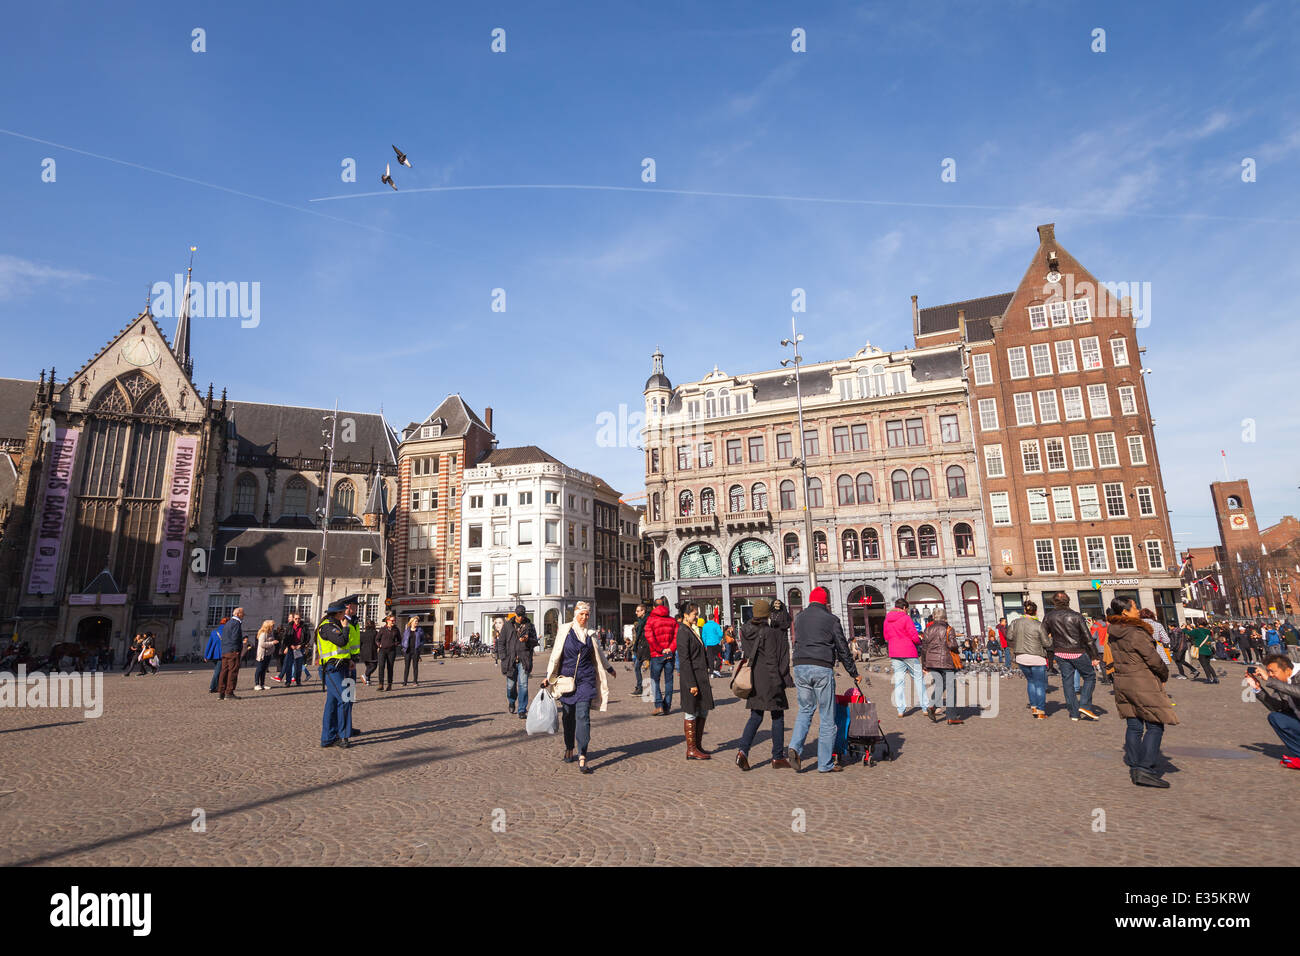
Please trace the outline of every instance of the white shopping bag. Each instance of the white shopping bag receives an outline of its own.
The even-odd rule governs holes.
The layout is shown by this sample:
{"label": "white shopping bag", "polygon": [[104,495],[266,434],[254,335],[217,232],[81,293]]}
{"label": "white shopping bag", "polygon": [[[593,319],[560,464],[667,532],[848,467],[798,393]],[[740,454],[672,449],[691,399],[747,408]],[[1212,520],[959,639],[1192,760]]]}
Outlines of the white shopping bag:
{"label": "white shopping bag", "polygon": [[533,700],[526,717],[525,727],[527,734],[555,734],[558,729],[559,720],[557,707],[554,700],[546,689],[541,689]]}

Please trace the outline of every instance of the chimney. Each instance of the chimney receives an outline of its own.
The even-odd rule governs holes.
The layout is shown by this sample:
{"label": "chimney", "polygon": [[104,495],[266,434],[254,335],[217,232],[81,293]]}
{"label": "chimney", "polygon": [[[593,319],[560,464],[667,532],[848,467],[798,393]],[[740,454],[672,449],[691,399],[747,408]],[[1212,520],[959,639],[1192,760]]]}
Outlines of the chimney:
{"label": "chimney", "polygon": [[1046,245],[1055,243],[1054,228],[1054,222],[1037,226],[1037,231],[1040,237],[1040,243]]}
{"label": "chimney", "polygon": [[964,309],[959,309],[957,315],[957,325],[959,336],[959,341],[964,342],[966,339],[966,314]]}
{"label": "chimney", "polygon": [[919,336],[919,322],[918,299],[918,295],[914,294],[911,297],[912,313],[914,328],[914,334]]}
{"label": "chimney", "polygon": [[490,407],[485,407],[485,423],[488,431],[492,433],[493,427],[493,409]]}

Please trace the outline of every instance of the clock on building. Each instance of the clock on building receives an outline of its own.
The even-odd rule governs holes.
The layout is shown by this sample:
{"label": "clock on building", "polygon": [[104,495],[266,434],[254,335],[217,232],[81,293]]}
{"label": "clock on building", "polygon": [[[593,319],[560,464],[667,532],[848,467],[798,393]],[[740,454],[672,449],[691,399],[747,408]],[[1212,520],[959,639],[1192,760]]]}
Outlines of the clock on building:
{"label": "clock on building", "polygon": [[1248,519],[1246,515],[1240,514],[1235,514],[1230,516],[1229,521],[1230,528],[1234,530],[1243,530],[1248,528]]}
{"label": "clock on building", "polygon": [[159,358],[161,351],[159,345],[145,337],[141,336],[128,341],[121,349],[120,354],[124,361],[134,366],[143,367],[154,364]]}

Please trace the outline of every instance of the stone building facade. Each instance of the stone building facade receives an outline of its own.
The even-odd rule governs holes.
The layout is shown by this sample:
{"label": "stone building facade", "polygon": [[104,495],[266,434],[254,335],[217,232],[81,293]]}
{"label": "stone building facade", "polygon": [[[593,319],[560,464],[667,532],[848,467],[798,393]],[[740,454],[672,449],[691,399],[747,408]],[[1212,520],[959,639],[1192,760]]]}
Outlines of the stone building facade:
{"label": "stone building facade", "polygon": [[[702,379],[674,387],[664,372],[662,353],[656,351],[645,391],[646,535],[654,547],[655,597],[692,601],[734,623],[749,619],[756,598],[780,596],[797,612],[809,592],[809,562],[850,635],[880,634],[887,606],[905,596],[919,619],[941,604],[960,633],[982,633],[991,621],[989,562],[960,349],[952,344],[886,353],[869,345],[846,359],[801,366],[804,434],[799,439],[795,376],[786,369],[731,375],[716,369]],[[804,507],[809,509],[813,531],[811,549],[806,539]],[[807,490],[796,460],[801,454],[807,461]]]}

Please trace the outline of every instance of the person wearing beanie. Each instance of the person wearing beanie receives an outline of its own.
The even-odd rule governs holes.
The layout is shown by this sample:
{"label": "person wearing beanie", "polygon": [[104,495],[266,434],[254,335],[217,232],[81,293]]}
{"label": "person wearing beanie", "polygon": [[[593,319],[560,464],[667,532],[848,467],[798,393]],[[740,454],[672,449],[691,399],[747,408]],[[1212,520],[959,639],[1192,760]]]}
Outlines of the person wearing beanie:
{"label": "person wearing beanie", "polygon": [[832,761],[837,728],[834,717],[835,689],[834,665],[838,661],[858,684],[861,680],[852,658],[839,620],[828,608],[829,594],[824,587],[816,587],[811,592],[808,606],[795,619],[792,657],[794,682],[799,706],[787,757],[797,773],[801,768],[801,752],[810,728],[814,711],[819,714],[818,772],[838,772],[843,769]]}
{"label": "person wearing beanie", "polygon": [[771,608],[768,601],[760,598],[754,602],[752,619],[741,626],[740,641],[744,659],[750,663],[753,692],[745,702],[750,713],[736,757],[736,764],[743,772],[750,769],[748,756],[765,712],[771,713],[772,758],[772,769],[789,769],[791,765],[784,753],[784,714],[788,707],[786,689],[795,686],[791,671],[789,642],[784,632],[770,625]]}
{"label": "person wearing beanie", "polygon": [[529,701],[528,694],[528,679],[532,672],[534,651],[538,644],[537,634],[533,625],[526,615],[526,607],[520,603],[502,627],[499,637],[501,652],[501,670],[506,679],[506,694],[509,713],[518,713],[519,719],[526,719]]}

